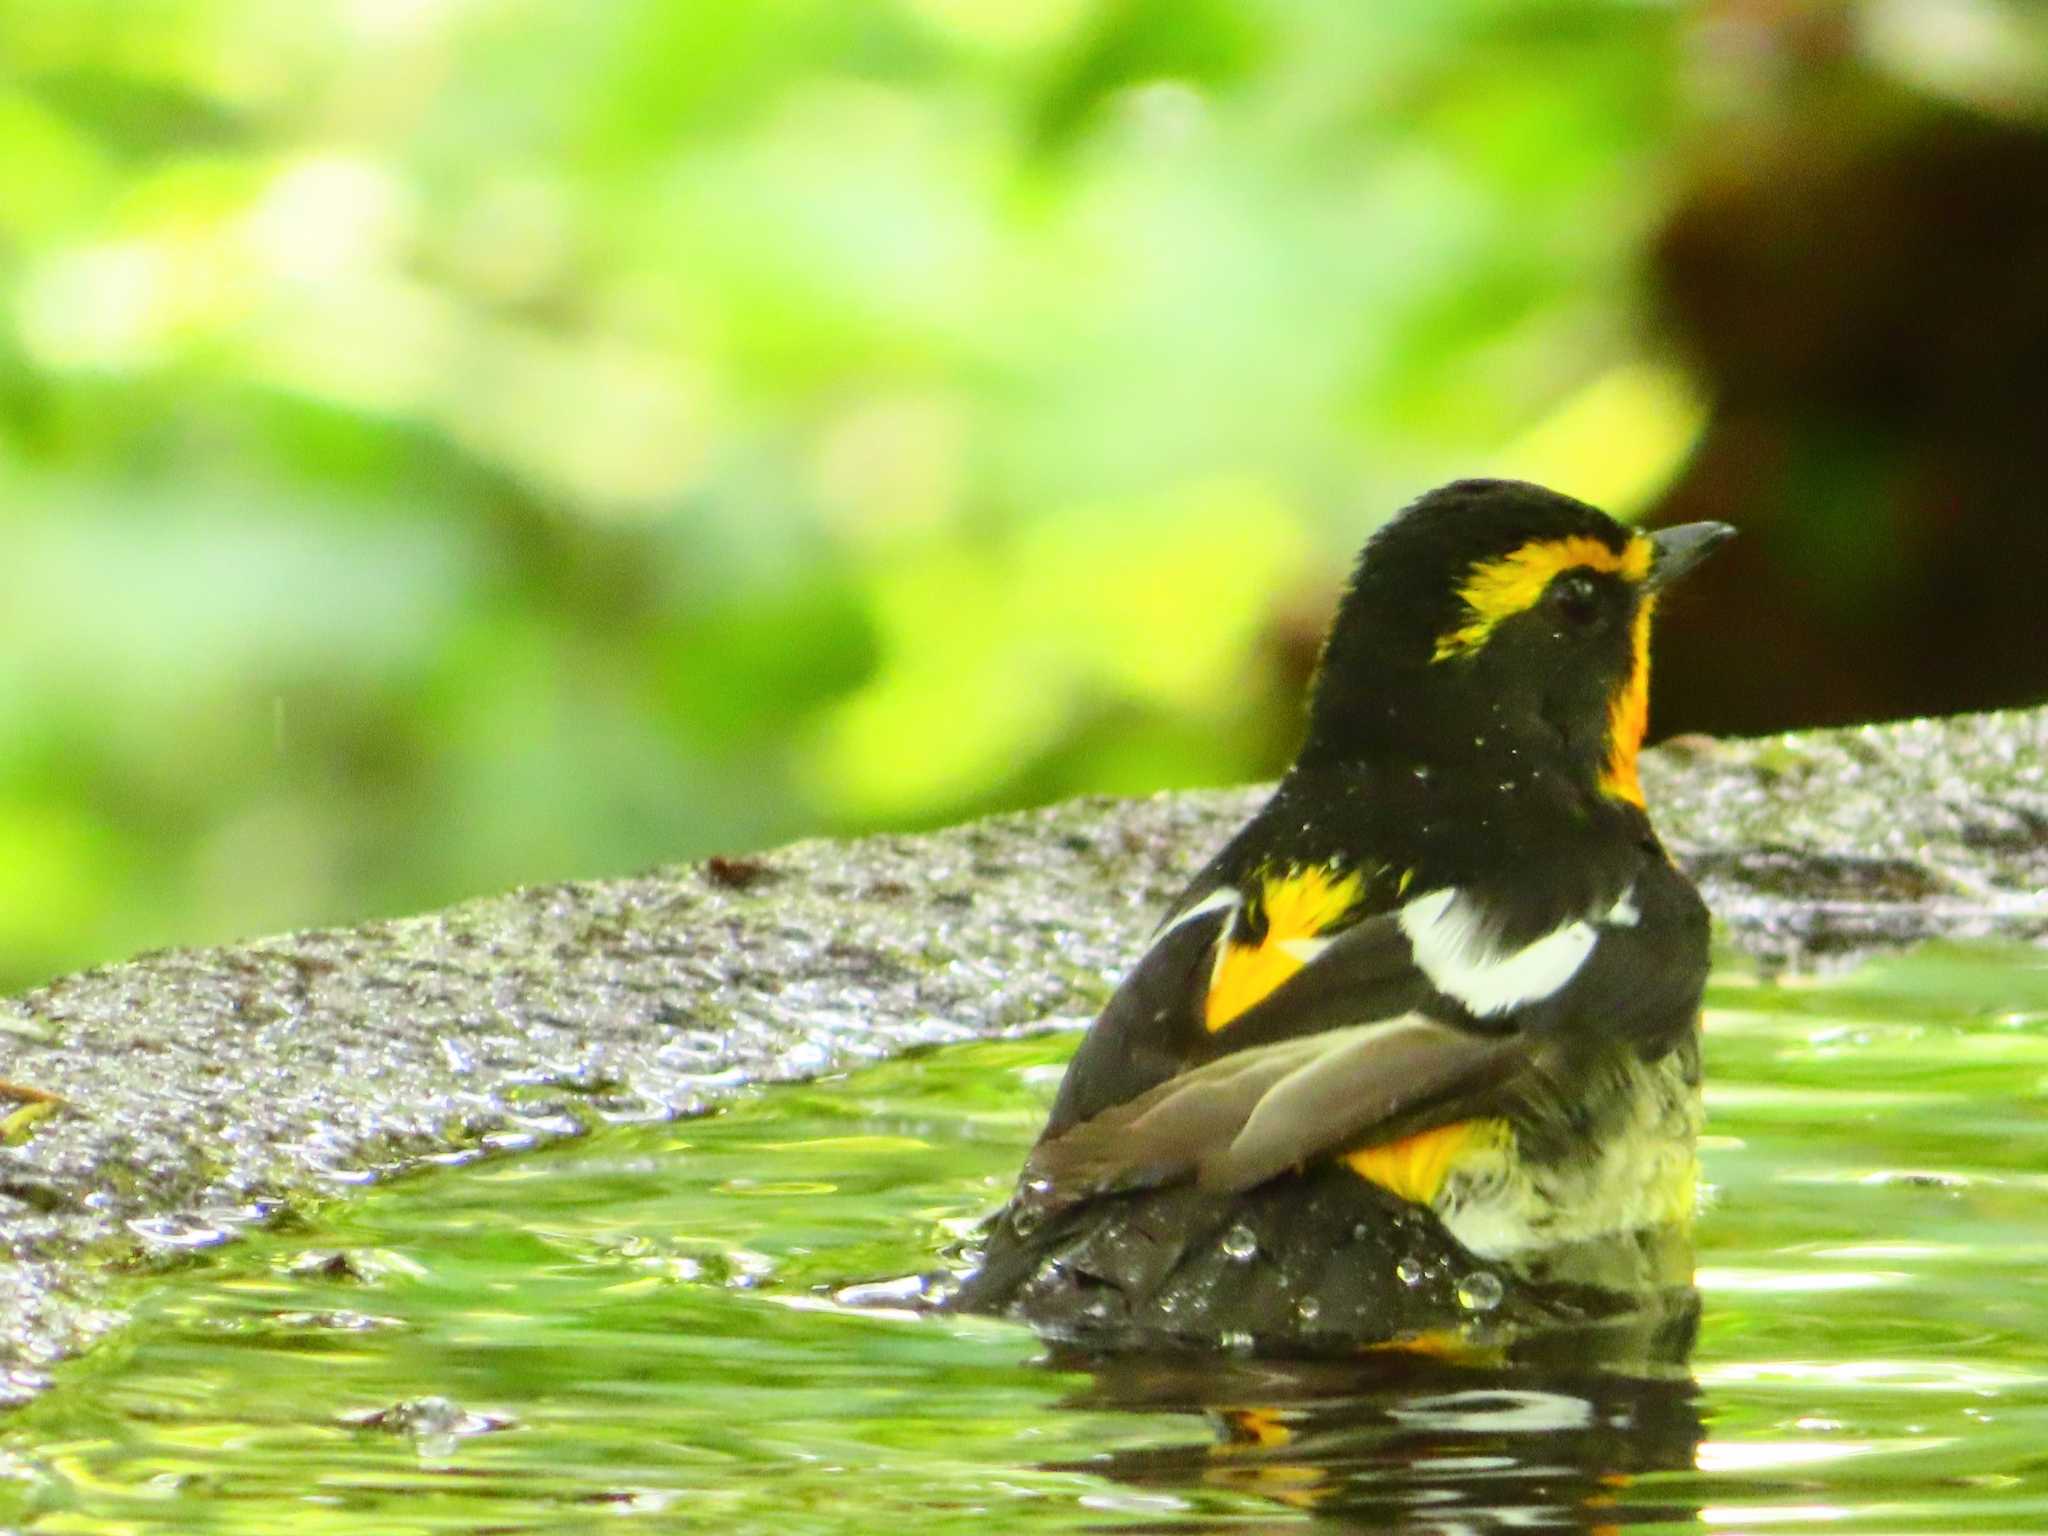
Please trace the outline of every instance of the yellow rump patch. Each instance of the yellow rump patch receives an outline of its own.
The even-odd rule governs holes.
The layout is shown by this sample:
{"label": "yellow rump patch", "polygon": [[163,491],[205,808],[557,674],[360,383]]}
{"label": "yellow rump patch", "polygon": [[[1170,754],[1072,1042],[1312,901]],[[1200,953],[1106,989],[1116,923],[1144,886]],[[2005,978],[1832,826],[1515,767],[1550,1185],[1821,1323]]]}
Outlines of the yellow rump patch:
{"label": "yellow rump patch", "polygon": [[1643,807],[1645,801],[1638,774],[1638,756],[1648,723],[1651,620],[1655,605],[1655,594],[1644,593],[1632,625],[1632,660],[1629,674],[1610,701],[1607,760],[1599,784],[1605,794]]}
{"label": "yellow rump patch", "polygon": [[1356,1173],[1411,1203],[1429,1206],[1466,1153],[1494,1150],[1509,1132],[1503,1121],[1486,1119],[1457,1122],[1347,1154],[1343,1160]]}
{"label": "yellow rump patch", "polygon": [[1225,942],[1219,950],[1205,1005],[1205,1026],[1212,1034],[1259,1001],[1302,968],[1313,955],[1308,943],[1343,918],[1358,899],[1364,876],[1358,871],[1340,875],[1329,866],[1306,866],[1263,875],[1258,901],[1265,918],[1265,933],[1256,943]]}
{"label": "yellow rump patch", "polygon": [[1532,540],[1500,558],[1474,564],[1459,592],[1469,612],[1469,621],[1439,637],[1432,660],[1439,661],[1479,649],[1501,623],[1533,606],[1556,576],[1575,567],[1619,574],[1631,582],[1640,582],[1649,572],[1655,551],[1649,539],[1636,534],[1618,553],[1597,537],[1587,536]]}

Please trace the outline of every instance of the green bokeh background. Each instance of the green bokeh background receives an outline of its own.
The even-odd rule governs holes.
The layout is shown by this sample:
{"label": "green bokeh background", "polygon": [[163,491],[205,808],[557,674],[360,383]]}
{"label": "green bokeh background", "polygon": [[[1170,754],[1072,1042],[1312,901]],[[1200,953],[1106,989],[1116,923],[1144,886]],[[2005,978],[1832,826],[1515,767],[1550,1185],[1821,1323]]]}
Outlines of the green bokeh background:
{"label": "green bokeh background", "polygon": [[[610,873],[808,834],[924,824],[1085,790],[1133,791],[1270,774],[1290,749],[1301,657],[1361,536],[1404,499],[1457,473],[1520,472],[1633,513],[1679,473],[1707,406],[1650,321],[1640,253],[1690,159],[1769,85],[1737,7],[1557,0],[1553,3],[1129,0],[15,0],[0,9],[0,646],[0,979],[14,985],[137,949],[410,911],[515,883]],[[1851,43],[1861,66],[1936,95],[1982,89],[2016,13],[1953,4],[1869,9]]]}

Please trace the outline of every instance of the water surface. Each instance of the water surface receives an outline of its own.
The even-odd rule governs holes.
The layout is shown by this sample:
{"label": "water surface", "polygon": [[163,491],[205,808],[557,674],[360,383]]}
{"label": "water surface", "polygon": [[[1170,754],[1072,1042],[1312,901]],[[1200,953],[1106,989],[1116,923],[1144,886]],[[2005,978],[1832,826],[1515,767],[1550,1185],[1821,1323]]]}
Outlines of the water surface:
{"label": "water surface", "polygon": [[768,1090],[708,1121],[607,1132],[570,1148],[409,1179],[137,1283],[136,1323],[0,1428],[0,1526],[34,1532],[497,1532],[601,1530],[843,1532],[1410,1530],[2024,1531],[2048,1528],[2048,957],[1932,949],[1829,978],[1763,983],[1729,968],[1710,992],[1708,1186],[1700,1222],[1698,1342],[1678,1365],[1625,1334],[1523,1342],[1510,1360],[1480,1338],[1342,1364],[1057,1358],[1010,1324],[846,1310],[824,1294],[842,1281],[922,1269],[999,1200],[1041,1118],[1072,1036],[951,1049],[807,1087]]}

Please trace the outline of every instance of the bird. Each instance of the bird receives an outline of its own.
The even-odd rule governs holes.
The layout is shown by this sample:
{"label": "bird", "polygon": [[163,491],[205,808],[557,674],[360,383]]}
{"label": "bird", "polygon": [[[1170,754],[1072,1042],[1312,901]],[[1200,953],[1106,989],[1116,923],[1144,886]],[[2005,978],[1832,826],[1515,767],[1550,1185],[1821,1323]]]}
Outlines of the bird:
{"label": "bird", "polygon": [[991,1221],[951,1306],[1023,1320],[1056,1337],[1111,1345],[1168,1341],[1278,1348],[1422,1336],[1457,1319],[1584,1317],[1654,1277],[1688,1279],[1701,1107],[1699,1014],[1708,970],[1709,912],[1652,829],[1637,768],[1647,724],[1652,616],[1667,590],[1735,531],[1717,522],[1638,532],[1584,502],[1524,481],[1466,478],[1421,495],[1366,540],[1323,643],[1299,753],[1264,804],[1189,881],[1075,1050],[1010,1199]]}

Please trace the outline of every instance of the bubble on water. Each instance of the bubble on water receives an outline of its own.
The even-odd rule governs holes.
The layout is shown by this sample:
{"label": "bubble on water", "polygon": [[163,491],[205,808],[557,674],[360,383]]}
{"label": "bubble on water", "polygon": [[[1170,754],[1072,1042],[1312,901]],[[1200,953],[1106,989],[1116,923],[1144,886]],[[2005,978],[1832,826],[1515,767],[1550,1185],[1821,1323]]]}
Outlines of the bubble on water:
{"label": "bubble on water", "polygon": [[1458,1302],[1465,1310],[1475,1312],[1488,1312],[1499,1306],[1504,1298],[1504,1286],[1499,1277],[1491,1272],[1478,1271],[1464,1277],[1458,1284],[1456,1293]]}
{"label": "bubble on water", "polygon": [[1419,1286],[1425,1278],[1424,1267],[1420,1261],[1412,1257],[1404,1257],[1396,1263],[1394,1270],[1395,1277],[1405,1286],[1411,1288]]}
{"label": "bubble on water", "polygon": [[445,1397],[430,1395],[400,1401],[381,1409],[357,1411],[342,1415],[339,1422],[352,1429],[377,1430],[424,1440],[441,1440],[487,1433],[511,1427],[516,1422],[506,1415],[473,1412]]}
{"label": "bubble on water", "polygon": [[1321,1314],[1321,1305],[1320,1300],[1311,1294],[1300,1298],[1296,1304],[1295,1310],[1298,1317],[1303,1323],[1313,1323]]}
{"label": "bubble on water", "polygon": [[1241,1262],[1253,1258],[1258,1252],[1258,1242],[1254,1233],[1245,1225],[1235,1225],[1225,1234],[1221,1243],[1222,1252],[1230,1259]]}
{"label": "bubble on water", "polygon": [[131,1219],[127,1226],[151,1248],[194,1249],[216,1246],[228,1242],[234,1234],[224,1225],[208,1223],[194,1218],[153,1216]]}
{"label": "bubble on water", "polygon": [[720,1283],[732,1289],[752,1289],[768,1283],[774,1273],[776,1263],[767,1255],[750,1250],[735,1248],[719,1254],[705,1256],[703,1267],[704,1278],[712,1283]]}
{"label": "bubble on water", "polygon": [[912,1307],[920,1302],[932,1300],[930,1276],[916,1274],[885,1280],[851,1284],[837,1288],[830,1294],[837,1304],[852,1308],[867,1308]]}
{"label": "bubble on water", "polygon": [[1221,1348],[1227,1351],[1237,1353],[1250,1353],[1256,1344],[1255,1336],[1247,1331],[1228,1331],[1219,1335],[1218,1342]]}
{"label": "bubble on water", "polygon": [[273,1314],[270,1319],[278,1328],[286,1330],[363,1332],[404,1327],[402,1319],[344,1309],[319,1311],[286,1311]]}
{"label": "bubble on water", "polygon": [[1917,1188],[1959,1190],[1967,1188],[1973,1181],[1968,1175],[1942,1170],[1910,1169],[1906,1170],[1881,1170],[1864,1175],[1858,1182],[1872,1186],[1897,1185]]}

